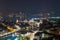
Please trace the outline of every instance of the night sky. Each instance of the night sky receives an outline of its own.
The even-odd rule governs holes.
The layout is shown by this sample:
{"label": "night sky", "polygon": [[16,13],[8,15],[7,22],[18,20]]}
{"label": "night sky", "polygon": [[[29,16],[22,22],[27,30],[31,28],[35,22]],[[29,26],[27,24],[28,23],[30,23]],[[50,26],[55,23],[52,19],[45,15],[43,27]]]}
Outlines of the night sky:
{"label": "night sky", "polygon": [[3,12],[4,15],[4,13],[7,14],[10,12],[16,12],[21,11],[26,13],[24,14],[36,14],[42,12],[51,12],[52,14],[52,12],[56,14],[54,15],[60,16],[59,13],[60,15],[60,1],[58,0],[0,0],[0,12]]}

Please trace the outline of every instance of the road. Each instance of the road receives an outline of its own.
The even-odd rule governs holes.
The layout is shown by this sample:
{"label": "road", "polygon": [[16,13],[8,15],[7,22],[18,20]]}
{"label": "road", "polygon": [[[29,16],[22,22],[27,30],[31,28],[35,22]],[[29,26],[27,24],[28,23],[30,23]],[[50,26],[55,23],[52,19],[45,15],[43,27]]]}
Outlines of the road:
{"label": "road", "polygon": [[[16,29],[14,29],[14,32],[9,32],[2,34],[0,34],[0,36],[3,36],[8,35],[15,32],[20,30],[20,27],[17,25],[15,25]],[[30,40],[33,40],[34,36],[34,34],[38,31],[34,31],[32,34],[31,32],[24,34],[26,35],[21,34],[24,36],[30,36]]]}

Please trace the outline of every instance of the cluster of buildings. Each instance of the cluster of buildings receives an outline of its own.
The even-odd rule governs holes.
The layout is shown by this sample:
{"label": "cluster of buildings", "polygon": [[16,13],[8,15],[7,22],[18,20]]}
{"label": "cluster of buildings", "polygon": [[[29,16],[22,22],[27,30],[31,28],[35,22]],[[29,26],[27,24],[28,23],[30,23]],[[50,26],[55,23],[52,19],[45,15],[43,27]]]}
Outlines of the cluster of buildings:
{"label": "cluster of buildings", "polygon": [[[5,33],[6,31],[5,30],[7,29],[8,31],[7,31],[7,34],[11,34],[11,33],[8,33],[8,32],[13,32],[13,30],[15,30],[14,32],[16,32],[17,29],[18,33],[23,34],[26,32],[27,33],[28,32],[34,33],[34,31],[38,30],[37,31],[40,31],[40,28],[42,29],[44,29],[45,27],[44,25],[46,25],[49,26],[50,25],[51,28],[51,25],[50,24],[48,25],[48,23],[46,22],[43,23],[43,20],[45,20],[46,21],[47,20],[48,22],[51,22],[52,25],[52,27],[54,26],[55,27],[55,26],[57,27],[60,28],[58,27],[60,24],[59,24],[60,17],[47,17],[48,18],[40,17],[40,18],[35,18],[34,17],[29,19],[29,18],[26,18],[26,15],[25,15],[20,12],[19,16],[18,14],[7,15],[7,16],[0,16],[0,33],[1,33],[1,31],[2,31],[2,33]],[[40,25],[43,24],[41,28]],[[44,23],[47,23],[47,24],[44,24]],[[12,33],[12,34],[15,34],[15,33]],[[56,25],[59,24],[58,26]],[[3,31],[2,31],[3,30]],[[5,34],[4,34],[5,35]]]}

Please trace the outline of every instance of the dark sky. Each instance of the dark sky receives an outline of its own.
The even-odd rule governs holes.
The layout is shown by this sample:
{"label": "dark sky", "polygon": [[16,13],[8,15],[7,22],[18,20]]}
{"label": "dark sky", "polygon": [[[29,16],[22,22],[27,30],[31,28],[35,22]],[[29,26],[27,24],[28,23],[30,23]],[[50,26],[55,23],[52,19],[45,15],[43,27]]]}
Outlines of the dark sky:
{"label": "dark sky", "polygon": [[10,12],[15,12],[22,11],[28,14],[36,14],[42,12],[53,12],[58,15],[59,15],[60,11],[60,1],[58,0],[0,0],[0,12],[3,12],[4,15],[4,13],[8,14]]}

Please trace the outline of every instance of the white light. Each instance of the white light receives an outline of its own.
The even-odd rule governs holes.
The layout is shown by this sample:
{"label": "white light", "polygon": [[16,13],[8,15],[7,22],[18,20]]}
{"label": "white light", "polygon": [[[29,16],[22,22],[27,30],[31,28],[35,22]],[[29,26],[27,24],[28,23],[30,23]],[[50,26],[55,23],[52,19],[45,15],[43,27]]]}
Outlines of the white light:
{"label": "white light", "polygon": [[13,37],[16,35],[12,34]]}
{"label": "white light", "polygon": [[13,40],[18,40],[20,38],[16,38]]}

